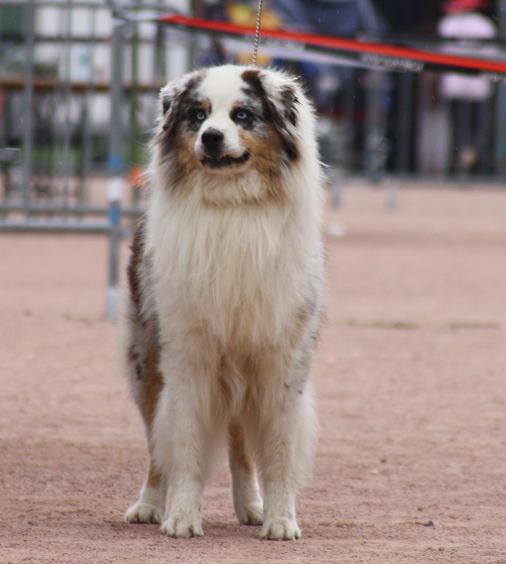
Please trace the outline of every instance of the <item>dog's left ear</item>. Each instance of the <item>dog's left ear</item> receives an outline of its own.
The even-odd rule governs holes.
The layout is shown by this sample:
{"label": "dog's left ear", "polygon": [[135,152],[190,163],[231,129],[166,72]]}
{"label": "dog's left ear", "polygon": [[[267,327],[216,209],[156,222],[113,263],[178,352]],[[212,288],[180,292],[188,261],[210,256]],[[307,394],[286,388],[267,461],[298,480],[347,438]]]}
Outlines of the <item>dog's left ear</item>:
{"label": "dog's left ear", "polygon": [[291,162],[298,160],[300,154],[298,129],[300,98],[300,87],[294,79],[280,73],[267,73],[257,69],[249,69],[243,73],[242,78],[262,101],[264,118],[273,125],[280,138],[283,151]]}
{"label": "dog's left ear", "polygon": [[299,141],[297,128],[299,115],[298,114],[300,101],[297,93],[298,87],[294,83],[288,82],[277,83],[274,81],[270,82],[269,77],[266,76],[263,81],[267,94],[267,99],[273,124],[280,136],[283,148],[289,160],[293,162],[298,160],[300,155],[299,148]]}
{"label": "dog's left ear", "polygon": [[284,121],[288,121],[293,127],[296,127],[298,123],[298,112],[299,98],[297,94],[296,87],[294,84],[284,84],[276,87],[270,95],[270,97],[278,113],[282,117]]}

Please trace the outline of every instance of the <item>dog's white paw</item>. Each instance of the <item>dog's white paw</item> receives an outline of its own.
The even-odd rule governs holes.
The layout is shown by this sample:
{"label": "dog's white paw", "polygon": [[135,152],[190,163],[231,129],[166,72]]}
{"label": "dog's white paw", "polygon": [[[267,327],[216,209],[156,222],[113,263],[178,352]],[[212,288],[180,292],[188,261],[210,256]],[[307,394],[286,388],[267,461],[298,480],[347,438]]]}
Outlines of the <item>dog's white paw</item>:
{"label": "dog's white paw", "polygon": [[278,517],[267,517],[262,528],[260,536],[264,539],[275,540],[293,540],[301,537],[301,532],[295,519],[296,518],[289,518],[280,516]]}
{"label": "dog's white paw", "polygon": [[236,507],[236,514],[240,524],[256,526],[257,525],[262,525],[263,519],[263,504],[261,500],[255,500],[248,503],[242,504]]}
{"label": "dog's white paw", "polygon": [[182,510],[175,510],[170,513],[168,518],[163,523],[161,527],[161,531],[168,536],[175,538],[188,538],[192,537],[203,536],[202,521],[200,512],[197,510],[190,510],[186,511]]}
{"label": "dog's white paw", "polygon": [[125,515],[125,521],[128,523],[153,523],[159,524],[162,520],[162,511],[157,507],[151,504],[144,503],[140,501],[138,501],[128,509]]}

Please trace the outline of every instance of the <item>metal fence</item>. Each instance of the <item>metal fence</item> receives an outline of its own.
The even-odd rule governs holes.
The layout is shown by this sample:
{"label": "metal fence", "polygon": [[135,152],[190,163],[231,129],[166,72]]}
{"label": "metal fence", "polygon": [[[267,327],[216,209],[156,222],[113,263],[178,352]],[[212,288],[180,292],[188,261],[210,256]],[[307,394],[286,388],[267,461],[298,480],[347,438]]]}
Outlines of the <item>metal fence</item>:
{"label": "metal fence", "polygon": [[[162,27],[149,24],[149,29],[141,30],[142,23],[126,23],[112,16],[109,6],[103,2],[53,1],[31,1],[25,2],[0,2],[0,231],[26,231],[56,233],[102,234],[109,239],[109,284],[106,309],[109,320],[116,316],[117,304],[119,247],[122,236],[129,232],[131,221],[141,214],[143,209],[141,171],[146,159],[145,148],[154,115],[158,90],[167,76],[166,36]],[[148,59],[152,68],[141,77],[141,65]],[[162,9],[144,4],[141,8]],[[139,3],[134,3],[129,9],[139,8]],[[140,51],[144,56],[143,62],[139,60]]]}
{"label": "metal fence", "polygon": [[[157,22],[157,15],[169,6],[135,1],[122,7],[129,19],[111,11],[112,2],[65,0],[0,1],[0,230],[55,232],[101,233],[110,239],[108,317],[115,317],[120,239],[143,209],[141,172],[147,157],[145,149],[155,117],[157,92],[167,79],[206,62],[210,48],[235,56],[243,47],[208,41],[200,34],[190,34]],[[406,176],[435,174],[462,178],[462,171],[451,164],[455,141],[450,134],[451,107],[437,95],[437,76],[431,73],[403,74],[347,67],[341,88],[332,94],[332,105],[321,108],[320,132],[324,157],[338,168],[377,180],[386,174]],[[498,180],[506,167],[506,139],[502,117],[505,106],[504,86],[497,83],[491,100],[479,108],[486,118],[482,151],[474,171],[482,178]],[[465,109],[457,109],[453,120],[466,121]]]}

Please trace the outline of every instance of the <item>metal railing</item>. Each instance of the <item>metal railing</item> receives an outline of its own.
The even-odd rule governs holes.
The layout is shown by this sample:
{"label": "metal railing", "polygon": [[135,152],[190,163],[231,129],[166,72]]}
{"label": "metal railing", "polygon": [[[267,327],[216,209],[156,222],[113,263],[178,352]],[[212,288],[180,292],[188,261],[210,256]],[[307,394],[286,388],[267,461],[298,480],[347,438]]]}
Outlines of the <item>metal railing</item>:
{"label": "metal railing", "polygon": [[[17,32],[0,36],[0,119],[0,232],[75,233],[106,236],[109,242],[108,283],[106,313],[107,319],[115,319],[117,312],[119,249],[122,237],[129,232],[131,222],[143,212],[143,198],[137,169],[143,166],[145,156],[142,149],[149,135],[149,123],[154,122],[154,102],[166,71],[159,61],[165,37],[155,32],[140,37],[139,24],[125,22],[111,17],[109,6],[102,2],[83,2],[68,0],[62,2],[29,0],[25,2],[0,2],[0,7],[15,7],[22,11],[23,26]],[[146,46],[152,51],[152,75],[142,82],[139,78],[138,50]],[[80,50],[88,56],[85,76],[75,75],[75,54]],[[51,9],[58,28],[49,34],[40,25],[46,9]],[[110,58],[110,68],[96,77],[97,55]],[[88,25],[85,33],[74,32],[76,10]],[[108,29],[98,31],[98,22],[106,17],[111,21]],[[140,118],[141,109],[146,109],[145,118]],[[52,56],[57,64],[47,65]],[[134,3],[129,9],[139,8],[139,3]]]}
{"label": "metal railing", "polygon": [[[157,20],[157,14],[170,8],[165,4],[136,1],[121,5],[122,11],[112,14],[110,2],[71,0],[27,0],[23,2],[0,0],[0,10],[6,6],[21,9],[23,28],[11,33],[0,26],[0,231],[29,231],[63,233],[103,234],[109,238],[109,281],[107,316],[114,319],[116,312],[120,239],[144,209],[141,175],[147,156],[145,149],[155,117],[157,91],[167,79],[202,63],[201,35],[172,28]],[[322,146],[327,160],[352,173],[365,174],[376,182],[386,174],[403,176],[445,173],[445,160],[434,146],[445,135],[430,136],[431,119],[440,126],[449,118],[447,105],[438,100],[435,74],[403,74],[348,66],[343,85],[335,95],[331,111],[322,112],[322,140]],[[487,152],[491,157],[477,168],[482,177],[494,181],[500,179],[506,163],[506,142],[501,121],[494,118],[505,104],[505,87],[499,82],[493,85],[494,95],[482,110],[489,113]],[[222,41],[223,52],[233,55],[245,47],[232,42]],[[43,23],[51,20],[52,29],[45,29]],[[451,142],[447,142],[448,159],[451,151]],[[305,54],[306,62],[311,61],[311,54]],[[43,11],[52,10],[50,19]]]}

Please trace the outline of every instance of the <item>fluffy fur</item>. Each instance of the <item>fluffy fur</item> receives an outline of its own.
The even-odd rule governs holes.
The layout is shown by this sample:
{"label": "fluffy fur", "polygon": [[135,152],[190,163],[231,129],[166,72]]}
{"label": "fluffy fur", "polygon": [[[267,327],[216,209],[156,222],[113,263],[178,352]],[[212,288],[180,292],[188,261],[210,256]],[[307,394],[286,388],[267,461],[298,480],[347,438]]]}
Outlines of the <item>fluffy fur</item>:
{"label": "fluffy fur", "polygon": [[[227,437],[236,515],[242,524],[262,524],[261,537],[273,539],[294,539],[300,537],[295,508],[295,492],[312,464],[316,426],[310,380],[310,363],[320,319],[323,265],[320,225],[321,171],[317,153],[312,107],[295,79],[277,71],[225,65],[193,73],[167,85],[162,91],[160,119],[154,141],[150,177],[151,195],[146,217],[135,235],[129,269],[129,296],[124,328],[126,365],[135,399],[145,422],[151,464],[138,501],[126,513],[127,522],[162,522],[162,531],[173,537],[202,536],[201,494],[220,437]],[[171,490],[169,510],[166,506],[168,486]]]}

